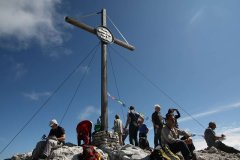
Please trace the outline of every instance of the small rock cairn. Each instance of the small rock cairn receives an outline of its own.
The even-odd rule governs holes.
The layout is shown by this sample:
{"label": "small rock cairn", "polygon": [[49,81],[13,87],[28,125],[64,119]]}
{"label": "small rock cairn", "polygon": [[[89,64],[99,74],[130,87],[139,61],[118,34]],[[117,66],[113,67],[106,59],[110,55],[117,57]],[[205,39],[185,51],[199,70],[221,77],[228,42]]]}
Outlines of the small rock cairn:
{"label": "small rock cairn", "polygon": [[104,152],[107,153],[110,160],[149,160],[149,153],[144,152],[141,148],[128,144],[124,146],[119,145],[119,141],[118,134],[113,132],[103,131],[99,131],[101,132],[98,132],[93,135],[93,139],[92,143],[93,145],[98,147],[99,148]]}
{"label": "small rock cairn", "polygon": [[100,131],[96,133],[93,136],[92,144],[95,146],[99,147],[100,148],[105,147],[109,147],[113,149],[119,148],[120,147],[118,134],[115,132],[104,131]]}

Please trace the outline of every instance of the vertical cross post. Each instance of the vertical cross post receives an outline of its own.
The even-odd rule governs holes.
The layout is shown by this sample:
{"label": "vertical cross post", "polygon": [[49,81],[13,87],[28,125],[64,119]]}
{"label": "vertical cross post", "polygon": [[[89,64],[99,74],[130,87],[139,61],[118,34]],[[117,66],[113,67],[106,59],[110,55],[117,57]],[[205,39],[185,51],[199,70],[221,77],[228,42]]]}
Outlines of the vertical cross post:
{"label": "vertical cross post", "polygon": [[[101,41],[101,75],[101,130],[103,131],[107,131],[108,129],[108,106],[107,89],[107,44],[105,42]],[[103,27],[107,27],[106,20],[106,9],[102,9],[102,25]]]}

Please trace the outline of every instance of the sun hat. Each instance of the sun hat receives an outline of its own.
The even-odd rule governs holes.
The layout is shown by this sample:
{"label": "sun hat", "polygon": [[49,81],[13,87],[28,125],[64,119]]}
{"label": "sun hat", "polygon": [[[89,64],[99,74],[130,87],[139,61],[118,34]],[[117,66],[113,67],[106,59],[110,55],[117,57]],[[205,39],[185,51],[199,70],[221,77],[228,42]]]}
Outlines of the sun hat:
{"label": "sun hat", "polygon": [[50,127],[54,125],[54,124],[58,125],[58,123],[56,119],[52,119],[49,123],[49,125]]}

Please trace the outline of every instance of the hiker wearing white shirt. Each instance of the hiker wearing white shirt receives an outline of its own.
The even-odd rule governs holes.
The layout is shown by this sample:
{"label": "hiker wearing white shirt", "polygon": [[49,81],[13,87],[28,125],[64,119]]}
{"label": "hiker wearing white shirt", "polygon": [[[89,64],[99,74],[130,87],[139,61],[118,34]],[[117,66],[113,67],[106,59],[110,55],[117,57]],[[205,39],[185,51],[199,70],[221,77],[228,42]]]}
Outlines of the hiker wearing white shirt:
{"label": "hiker wearing white shirt", "polygon": [[123,133],[123,125],[119,115],[115,115],[114,125],[113,130],[114,128],[114,132],[118,133],[119,139],[119,144],[122,145],[123,145],[122,137]]}

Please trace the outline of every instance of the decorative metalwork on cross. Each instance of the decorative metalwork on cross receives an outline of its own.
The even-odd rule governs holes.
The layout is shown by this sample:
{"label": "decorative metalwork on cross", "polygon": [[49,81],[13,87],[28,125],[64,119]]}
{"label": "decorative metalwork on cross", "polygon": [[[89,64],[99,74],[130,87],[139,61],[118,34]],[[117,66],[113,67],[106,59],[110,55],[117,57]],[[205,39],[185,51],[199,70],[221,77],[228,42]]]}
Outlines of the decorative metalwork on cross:
{"label": "decorative metalwork on cross", "polygon": [[97,35],[97,36],[101,41],[101,130],[103,131],[107,131],[108,129],[108,114],[107,85],[107,45],[111,43],[115,43],[116,44],[132,51],[136,48],[135,47],[114,37],[111,32],[107,27],[106,16],[106,9],[102,9],[102,13],[101,11],[102,17],[101,16],[102,24],[96,28],[94,28],[86,24],[77,21],[71,18],[67,17],[66,16],[65,21],[86,31],[93,34]]}
{"label": "decorative metalwork on cross", "polygon": [[113,40],[113,36],[109,29],[106,27],[100,26],[96,28],[96,33],[99,39],[104,42],[107,43],[112,43],[114,39]]}

